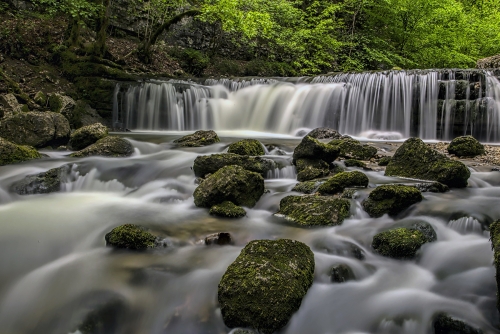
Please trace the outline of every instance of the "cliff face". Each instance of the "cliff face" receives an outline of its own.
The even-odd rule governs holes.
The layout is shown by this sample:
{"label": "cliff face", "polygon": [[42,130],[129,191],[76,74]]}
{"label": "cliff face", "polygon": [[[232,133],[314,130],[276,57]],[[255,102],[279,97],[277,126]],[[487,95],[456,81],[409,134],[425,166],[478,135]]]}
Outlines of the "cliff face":
{"label": "cliff face", "polygon": [[483,69],[496,68],[500,68],[500,55],[496,55],[494,56],[493,56],[481,59],[477,61],[477,68]]}

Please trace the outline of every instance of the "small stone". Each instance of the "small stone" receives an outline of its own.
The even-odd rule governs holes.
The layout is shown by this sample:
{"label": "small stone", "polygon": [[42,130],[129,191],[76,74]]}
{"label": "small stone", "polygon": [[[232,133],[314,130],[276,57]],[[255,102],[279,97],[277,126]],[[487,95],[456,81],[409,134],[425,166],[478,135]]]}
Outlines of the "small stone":
{"label": "small stone", "polygon": [[415,187],[402,185],[382,185],[373,190],[365,201],[361,203],[366,212],[368,212],[371,217],[380,217],[384,214],[388,214],[394,216],[412,205],[422,201],[423,198],[419,190]]}
{"label": "small stone", "polygon": [[396,259],[413,259],[421,246],[427,242],[427,239],[423,233],[415,229],[401,228],[394,229],[376,234],[373,239],[372,246],[376,252],[383,256],[390,257]]}
{"label": "small stone", "polygon": [[144,250],[148,248],[153,248],[157,245],[158,241],[156,237],[149,232],[143,227],[137,225],[131,224],[125,224],[115,228],[105,235],[106,244],[115,248],[123,248],[133,250]]}
{"label": "small stone", "polygon": [[355,276],[352,270],[348,265],[344,264],[340,264],[332,267],[331,272],[331,281],[334,283],[343,283],[351,280],[355,280]]}
{"label": "small stone", "polygon": [[134,150],[132,144],[128,141],[119,137],[113,136],[107,136],[82,150],[72,153],[69,157],[79,157],[96,156],[119,157],[127,157],[133,154]]}
{"label": "small stone", "polygon": [[471,136],[462,136],[456,138],[452,140],[447,149],[450,154],[453,154],[459,157],[476,157],[474,156],[485,154],[485,149],[483,145],[477,140]]}
{"label": "small stone", "polygon": [[216,143],[220,142],[218,135],[212,130],[205,131],[203,130],[199,130],[194,133],[180,138],[172,141],[180,147],[198,147],[207,146]]}
{"label": "small stone", "polygon": [[233,244],[233,242],[231,234],[226,232],[222,232],[218,233],[212,234],[205,238],[205,245],[220,245],[220,246]]}
{"label": "small stone", "polygon": [[108,135],[108,129],[103,125],[99,123],[94,124],[82,127],[73,132],[70,137],[69,146],[74,150],[81,150],[93,144]]}
{"label": "small stone", "polygon": [[361,187],[365,188],[369,185],[369,180],[367,176],[363,173],[358,171],[353,171],[351,172],[342,172],[335,175],[329,179],[318,188],[318,192],[323,195],[341,193],[346,188],[357,187]]}
{"label": "small stone", "polygon": [[339,132],[333,129],[325,127],[322,127],[314,129],[311,131],[306,135],[316,139],[340,139],[342,136]]}
{"label": "small stone", "polygon": [[228,149],[228,153],[232,153],[240,155],[258,156],[266,154],[262,145],[258,140],[252,139],[244,139],[237,142],[231,144]]}
{"label": "small stone", "polygon": [[233,203],[229,201],[228,201],[223,202],[223,203],[212,206],[209,212],[212,215],[228,218],[240,218],[245,216],[246,212],[242,207],[238,206]]}

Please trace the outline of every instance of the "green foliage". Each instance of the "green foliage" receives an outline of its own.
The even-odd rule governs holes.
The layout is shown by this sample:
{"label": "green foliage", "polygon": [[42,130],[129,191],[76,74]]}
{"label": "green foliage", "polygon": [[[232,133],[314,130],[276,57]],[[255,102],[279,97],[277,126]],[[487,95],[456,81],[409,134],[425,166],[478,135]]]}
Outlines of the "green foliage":
{"label": "green foliage", "polygon": [[202,52],[194,49],[186,48],[179,52],[178,58],[181,62],[181,66],[183,70],[187,72],[196,76],[201,76],[204,70],[209,66],[210,58]]}
{"label": "green foliage", "polygon": [[85,0],[33,0],[34,3],[40,11],[53,15],[60,13],[67,15],[75,19],[89,20],[95,18],[98,13],[102,10],[102,5],[97,2],[93,1]]}
{"label": "green foliage", "polygon": [[286,63],[280,62],[273,62],[257,59],[248,62],[244,69],[244,75],[249,76],[282,76],[280,77],[296,76],[297,72],[292,66]]}

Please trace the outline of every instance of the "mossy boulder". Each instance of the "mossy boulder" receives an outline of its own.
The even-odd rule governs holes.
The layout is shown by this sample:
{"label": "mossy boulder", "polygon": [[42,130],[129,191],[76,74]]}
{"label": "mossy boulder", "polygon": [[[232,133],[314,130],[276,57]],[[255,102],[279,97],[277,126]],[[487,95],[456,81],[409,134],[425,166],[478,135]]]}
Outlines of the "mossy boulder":
{"label": "mossy boulder", "polygon": [[366,188],[369,184],[369,180],[367,176],[363,173],[358,171],[353,171],[351,172],[342,172],[335,175],[329,179],[318,188],[318,192],[323,195],[330,194],[334,194],[341,193],[345,188],[358,187],[362,187]]}
{"label": "mossy boulder", "polygon": [[496,272],[497,297],[497,308],[500,312],[500,220],[497,220],[490,225],[490,239],[492,244],[492,248],[494,253],[494,265]]}
{"label": "mossy boulder", "polygon": [[486,153],[484,147],[478,140],[471,136],[462,136],[456,138],[452,140],[447,149],[449,153],[461,157],[474,157],[478,155],[482,155]]}
{"label": "mossy boulder", "polygon": [[344,160],[345,167],[353,167],[366,168],[366,164],[363,162],[359,160],[353,159],[348,159]]}
{"label": "mossy boulder", "polygon": [[107,136],[82,150],[72,153],[69,157],[81,157],[96,156],[119,157],[126,157],[132,155],[134,152],[134,148],[130,142],[122,138],[114,136]]}
{"label": "mossy boulder", "polygon": [[262,145],[258,140],[252,139],[244,139],[237,142],[231,144],[228,149],[228,153],[232,153],[240,155],[258,156],[266,154]]}
{"label": "mossy boulder", "polygon": [[339,132],[333,129],[325,127],[321,127],[312,130],[305,136],[309,136],[316,139],[340,139],[342,136]]}
{"label": "mossy boulder", "polygon": [[372,246],[376,252],[383,256],[390,257],[396,259],[411,259],[415,257],[416,253],[422,245],[426,243],[427,239],[423,233],[416,229],[404,228],[397,228],[391,230],[378,233],[373,238]]}
{"label": "mossy boulder", "polygon": [[158,241],[157,237],[156,237],[144,228],[144,227],[132,224],[126,224],[117,227],[113,229],[108,233],[105,236],[106,245],[114,248],[118,248],[134,250],[144,250],[149,248],[153,248],[157,245]]}
{"label": "mossy boulder", "polygon": [[343,283],[351,280],[355,280],[355,276],[352,270],[348,265],[344,264],[340,264],[333,266],[331,270],[331,281],[334,283]]}
{"label": "mossy boulder", "polygon": [[421,183],[415,184],[415,187],[422,192],[426,192],[443,193],[449,191],[449,187],[447,185],[437,182],[427,182],[425,183]]}
{"label": "mossy boulder", "polygon": [[209,213],[216,216],[228,218],[240,218],[245,216],[246,215],[246,211],[241,207],[236,205],[230,201],[224,201],[223,203],[219,204],[217,204],[211,207]]}
{"label": "mossy boulder", "polygon": [[416,219],[408,218],[410,219],[405,219],[397,222],[392,228],[398,228],[402,227],[406,228],[420,231],[425,237],[427,242],[433,242],[437,240],[437,235],[432,225],[425,221]]}
{"label": "mossy boulder", "polygon": [[99,123],[96,123],[91,125],[85,126],[78,129],[71,134],[70,139],[68,146],[70,146],[74,150],[81,150],[93,144],[108,135],[108,129],[103,125]]}
{"label": "mossy boulder", "polygon": [[300,242],[286,239],[277,240],[256,240],[248,243],[237,258],[227,269],[218,285],[218,298],[224,323],[230,328],[239,327],[246,327],[256,329],[261,333],[268,334],[274,333],[285,326],[291,317],[299,308],[304,297],[313,281],[315,264],[314,259],[314,254],[308,246]]}
{"label": "mossy boulder", "polygon": [[79,128],[97,123],[105,124],[108,122],[98,114],[96,110],[91,107],[86,101],[82,100],[77,100],[76,103],[75,108],[69,111],[63,111],[62,113],[68,120],[72,129],[79,129]]}
{"label": "mossy boulder", "polygon": [[30,160],[37,159],[42,157],[40,153],[34,148],[29,146],[18,145],[11,142],[0,137],[0,166],[17,163]]}
{"label": "mossy boulder", "polygon": [[70,114],[75,107],[76,103],[72,98],[58,93],[54,93],[49,96],[48,100],[48,104],[51,111],[54,112],[64,114]]}
{"label": "mossy boulder", "polygon": [[368,197],[362,204],[366,212],[372,217],[380,217],[385,214],[388,214],[394,216],[414,204],[420,202],[423,198],[420,191],[416,187],[401,185],[382,185],[373,190]]}
{"label": "mossy boulder", "polygon": [[302,196],[288,196],[283,198],[280,202],[280,210],[274,215],[283,217],[287,220],[303,226],[327,226],[340,225],[350,214],[350,201],[346,199],[308,195]]}
{"label": "mossy boulder", "polygon": [[199,130],[193,134],[187,135],[173,141],[176,144],[180,147],[198,147],[207,146],[216,143],[220,142],[218,135],[212,130]]}
{"label": "mossy boulder", "polygon": [[445,313],[440,313],[435,316],[433,322],[434,334],[483,334],[483,331],[481,329],[475,328],[464,322],[460,320],[451,317]]}
{"label": "mossy boulder", "polygon": [[34,102],[43,107],[45,107],[47,104],[48,98],[46,94],[41,91],[38,91],[35,95],[33,99]]}
{"label": "mossy boulder", "polygon": [[306,182],[301,182],[295,185],[292,191],[301,192],[301,193],[310,194],[314,193],[321,183],[322,182],[314,181],[304,181]]}
{"label": "mossy boulder", "polygon": [[275,167],[274,161],[258,157],[243,156],[231,153],[223,153],[221,154],[216,154],[204,156],[199,156],[195,159],[193,169],[195,176],[201,177],[205,177],[205,175],[214,173],[225,166],[236,165],[250,171],[258,173],[263,176],[269,171]]}
{"label": "mossy boulder", "polygon": [[3,138],[20,145],[28,145],[38,148],[50,146],[55,147],[62,145],[66,145],[69,139],[70,133],[70,128],[69,123],[65,117],[58,113],[48,112],[27,112],[13,115],[5,118],[0,121],[0,132]]}
{"label": "mossy boulder", "polygon": [[11,190],[16,193],[20,195],[43,194],[57,192],[61,191],[61,183],[65,182],[70,171],[70,166],[66,165],[58,168],[51,169],[45,172],[40,173],[35,175],[30,175],[21,180],[16,182],[11,186]]}
{"label": "mossy boulder", "polygon": [[470,177],[470,172],[466,166],[461,162],[452,160],[427,146],[423,141],[418,138],[410,138],[403,143],[397,150],[386,168],[385,173],[386,176],[396,176],[426,180],[437,181],[451,187],[466,187],[468,178]]}
{"label": "mossy boulder", "polygon": [[343,139],[337,139],[333,140],[328,143],[331,146],[338,148],[340,156],[349,159],[368,160],[371,158],[377,153],[377,149],[373,147],[366,144],[361,144],[361,142],[351,138],[345,138]]}
{"label": "mossy boulder", "polygon": [[225,166],[205,179],[196,189],[194,193],[194,202],[196,206],[209,208],[217,204],[229,201],[237,205],[241,205],[249,207],[253,207],[260,198],[264,192],[264,180],[260,174],[246,170],[239,166]]}
{"label": "mossy boulder", "polygon": [[302,140],[300,144],[294,149],[293,158],[294,162],[301,158],[314,159],[319,159],[324,161],[328,163],[334,161],[338,157],[339,153],[339,149],[330,145],[319,142],[318,140],[309,136],[305,136]]}
{"label": "mossy boulder", "polygon": [[387,166],[390,162],[392,158],[388,156],[387,156],[380,158],[380,160],[378,161],[378,165],[381,166]]}
{"label": "mossy boulder", "polygon": [[295,160],[296,169],[298,173],[297,176],[297,180],[302,182],[326,176],[330,173],[329,164],[324,161],[320,159],[310,159],[303,158]]}

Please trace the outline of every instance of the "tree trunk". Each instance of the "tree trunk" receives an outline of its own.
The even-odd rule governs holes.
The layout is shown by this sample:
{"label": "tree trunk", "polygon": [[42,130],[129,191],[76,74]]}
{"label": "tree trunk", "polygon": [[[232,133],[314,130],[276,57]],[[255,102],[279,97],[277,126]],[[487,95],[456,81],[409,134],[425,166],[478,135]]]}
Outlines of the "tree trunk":
{"label": "tree trunk", "polygon": [[95,56],[99,57],[103,57],[106,52],[106,47],[107,29],[109,25],[109,14],[110,0],[100,0],[103,7],[101,11],[100,15],[97,21],[96,30],[96,41],[94,45],[94,49],[93,52]]}

